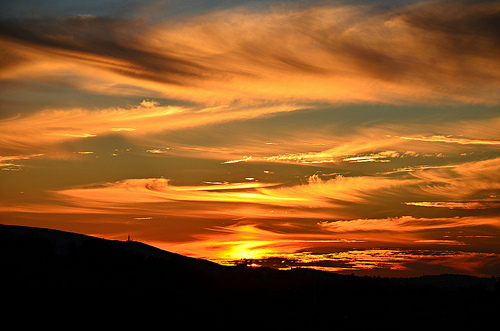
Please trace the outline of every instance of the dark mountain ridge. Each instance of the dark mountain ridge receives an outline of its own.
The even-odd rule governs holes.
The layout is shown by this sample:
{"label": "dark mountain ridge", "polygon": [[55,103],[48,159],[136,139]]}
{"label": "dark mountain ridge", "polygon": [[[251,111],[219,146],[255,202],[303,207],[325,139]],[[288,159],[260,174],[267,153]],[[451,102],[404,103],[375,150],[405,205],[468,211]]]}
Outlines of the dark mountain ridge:
{"label": "dark mountain ridge", "polygon": [[43,316],[54,311],[70,316],[85,315],[103,318],[110,316],[110,310],[116,311],[130,319],[142,319],[149,315],[148,322],[160,317],[188,321],[194,317],[229,325],[233,323],[270,323],[276,326],[303,327],[333,326],[344,329],[372,326],[388,328],[399,326],[409,329],[424,327],[431,328],[470,325],[477,329],[496,319],[500,310],[500,280],[493,278],[481,278],[463,275],[441,275],[410,278],[390,278],[349,276],[307,269],[293,269],[288,271],[240,266],[230,267],[161,250],[139,242],[107,240],[78,234],[48,229],[0,225],[0,251],[2,298],[12,312],[20,309]]}

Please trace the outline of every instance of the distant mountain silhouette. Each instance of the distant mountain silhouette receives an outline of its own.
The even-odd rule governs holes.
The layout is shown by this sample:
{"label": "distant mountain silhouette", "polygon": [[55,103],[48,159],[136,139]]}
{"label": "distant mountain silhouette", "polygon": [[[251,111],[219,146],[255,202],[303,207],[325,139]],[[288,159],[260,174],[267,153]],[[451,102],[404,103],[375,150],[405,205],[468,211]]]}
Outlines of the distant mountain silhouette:
{"label": "distant mountain silhouette", "polygon": [[2,299],[6,306],[4,316],[17,312],[42,320],[55,316],[63,316],[81,321],[97,320],[113,320],[117,323],[134,321],[140,324],[177,321],[190,325],[196,321],[204,321],[207,325],[233,326],[264,325],[282,328],[307,329],[325,327],[342,330],[363,328],[378,329],[437,329],[468,326],[478,329],[486,328],[500,313],[500,284],[498,279],[455,275],[428,276],[415,278],[389,278],[348,276],[308,269],[293,269],[288,271],[240,266],[230,267],[161,250],[139,242],[129,241],[112,241],[78,234],[40,228],[0,225],[0,254]]}

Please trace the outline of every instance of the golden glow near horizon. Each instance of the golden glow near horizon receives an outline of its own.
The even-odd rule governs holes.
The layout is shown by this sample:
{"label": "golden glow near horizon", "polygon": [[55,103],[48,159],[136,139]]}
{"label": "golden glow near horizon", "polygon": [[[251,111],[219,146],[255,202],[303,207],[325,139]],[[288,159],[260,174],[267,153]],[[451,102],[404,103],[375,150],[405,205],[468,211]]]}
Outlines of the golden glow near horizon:
{"label": "golden glow near horizon", "polygon": [[244,0],[228,3],[223,1],[203,2],[194,8],[187,2],[167,4],[153,0],[139,1],[130,6],[90,6],[84,1],[75,0],[52,7],[21,2],[0,6],[0,223],[47,227],[124,240],[128,237],[179,253],[229,264],[242,260],[283,269],[302,266],[332,271],[395,275],[454,272],[500,276],[500,41],[498,33],[500,3],[489,1],[466,2],[418,1],[407,4],[381,0],[382,7],[361,1],[333,2],[254,3]]}

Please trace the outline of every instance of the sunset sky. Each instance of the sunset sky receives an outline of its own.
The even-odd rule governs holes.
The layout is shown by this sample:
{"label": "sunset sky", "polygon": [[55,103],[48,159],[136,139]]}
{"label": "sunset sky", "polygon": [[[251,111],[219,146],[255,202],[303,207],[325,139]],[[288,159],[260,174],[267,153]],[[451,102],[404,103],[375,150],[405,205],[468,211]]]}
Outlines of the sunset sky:
{"label": "sunset sky", "polygon": [[460,273],[481,276],[500,276],[500,1],[314,1],[134,0],[86,1],[82,0],[26,1],[3,0],[0,6],[0,223],[51,228],[119,240],[134,239],[173,252],[227,264],[243,259],[274,268],[308,267],[345,273],[392,276],[419,276],[423,274]]}

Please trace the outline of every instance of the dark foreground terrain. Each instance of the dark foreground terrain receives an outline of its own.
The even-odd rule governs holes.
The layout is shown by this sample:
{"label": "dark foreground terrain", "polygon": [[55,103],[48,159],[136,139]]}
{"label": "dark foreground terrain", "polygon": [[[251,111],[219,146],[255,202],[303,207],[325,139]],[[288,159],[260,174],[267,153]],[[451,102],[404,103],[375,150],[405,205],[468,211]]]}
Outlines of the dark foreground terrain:
{"label": "dark foreground terrain", "polygon": [[15,318],[17,325],[35,321],[38,326],[49,326],[65,321],[70,329],[84,324],[98,326],[133,326],[142,329],[149,329],[148,325],[163,329],[191,329],[196,325],[221,326],[227,329],[247,329],[251,326],[299,329],[322,329],[339,330],[362,329],[373,330],[464,329],[485,330],[497,327],[500,314],[500,279],[453,275],[427,276],[415,278],[389,278],[348,276],[305,269],[282,271],[265,268],[228,267],[163,251],[138,242],[111,241],[77,234],[45,229],[0,225],[1,300],[4,323]]}

